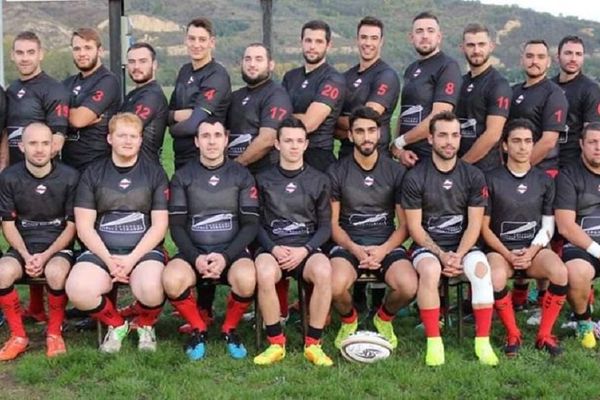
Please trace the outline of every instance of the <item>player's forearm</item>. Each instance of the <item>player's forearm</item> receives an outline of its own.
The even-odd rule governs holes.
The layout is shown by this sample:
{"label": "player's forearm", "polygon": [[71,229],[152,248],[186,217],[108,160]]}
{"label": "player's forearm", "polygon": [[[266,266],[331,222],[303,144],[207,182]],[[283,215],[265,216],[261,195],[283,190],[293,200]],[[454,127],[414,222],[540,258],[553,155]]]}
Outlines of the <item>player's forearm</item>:
{"label": "player's forearm", "polygon": [[75,236],[76,231],[75,227],[75,223],[70,221],[66,223],[65,229],[61,233],[55,240],[45,251],[47,254],[52,255],[67,248],[73,241]]}
{"label": "player's forearm", "polygon": [[403,224],[396,229],[394,231],[389,237],[382,245],[385,248],[386,254],[397,248],[401,246],[403,242],[407,239],[408,235],[407,229]]}
{"label": "player's forearm", "polygon": [[194,265],[196,259],[200,253],[192,241],[186,229],[185,224],[188,215],[170,215],[169,222],[169,226],[172,238],[179,252],[182,253],[188,263]]}
{"label": "player's forearm", "polygon": [[350,252],[357,245],[350,237],[344,229],[337,223],[332,223],[331,236],[332,240],[337,244]]}
{"label": "player's forearm", "polygon": [[2,138],[0,142],[0,172],[6,168],[9,164],[9,155],[8,136],[6,131],[5,129],[2,133]]}
{"label": "player's forearm", "polygon": [[410,230],[413,241],[418,245],[428,250],[432,253],[439,257],[444,253],[444,250],[440,248],[425,230],[419,225],[419,227],[414,229]]}
{"label": "player's forearm", "polygon": [[229,245],[223,252],[226,259],[230,261],[248,247],[255,238],[258,232],[258,215],[245,215],[241,217],[241,227],[237,234],[231,241]]}
{"label": "player's forearm", "polygon": [[319,222],[318,228],[314,233],[310,240],[307,242],[307,246],[308,246],[312,249],[316,249],[320,247],[327,242],[331,236],[331,226],[329,220],[328,220],[323,223]]}
{"label": "player's forearm", "polygon": [[463,155],[462,160],[468,163],[473,164],[483,159],[486,155],[492,151],[500,139],[500,135],[496,132],[485,131],[473,144],[471,148]]}
{"label": "player's forearm", "polygon": [[269,252],[272,252],[273,248],[277,245],[276,244],[271,238],[265,228],[261,225],[259,225],[258,229],[258,233],[257,235],[260,246],[265,250]]}
{"label": "player's forearm", "polygon": [[489,227],[483,227],[481,233],[482,237],[488,247],[489,246],[492,250],[502,255],[506,259],[508,259],[510,255],[510,251],[506,247],[494,233]]}
{"label": "player's forearm", "polygon": [[426,139],[429,133],[429,120],[432,118],[429,116],[423,120],[417,125],[402,135],[404,138],[406,144],[412,144],[422,140]]}
{"label": "player's forearm", "polygon": [[462,236],[458,247],[456,253],[463,257],[477,242],[479,238],[481,230],[481,223],[477,223],[469,221],[469,223],[465,231]]}
{"label": "player's forearm", "polygon": [[192,115],[193,109],[189,108],[191,109],[185,109],[175,110],[173,113],[173,118],[175,122],[178,122],[183,121],[187,119]]}
{"label": "player's forearm", "polygon": [[65,140],[65,137],[63,133],[55,133],[53,134],[52,147],[52,155],[54,156],[61,153]]}
{"label": "player's forearm", "polygon": [[29,253],[27,249],[24,241],[15,224],[15,221],[3,221],[2,224],[3,233],[6,240],[13,249],[14,249],[24,258],[28,257]]}
{"label": "player's forearm", "polygon": [[543,161],[547,156],[555,147],[558,137],[558,133],[554,132],[552,133],[548,133],[544,132],[541,138],[535,144],[532,150],[530,161],[532,165],[536,165]]}
{"label": "player's forearm", "polygon": [[106,262],[110,261],[111,254],[100,237],[97,232],[94,228],[93,224],[84,224],[81,222],[76,220],[76,229],[78,237],[88,250],[97,256],[103,261]]}
{"label": "player's forearm", "polygon": [[274,138],[267,137],[259,134],[249,145],[242,154],[241,154],[234,160],[244,166],[247,166],[261,159],[268,154],[273,147],[275,142]]}
{"label": "player's forearm", "polygon": [[593,240],[575,221],[563,221],[557,214],[556,222],[559,234],[564,237],[565,240],[576,246],[585,250],[592,244]]}
{"label": "player's forearm", "polygon": [[168,212],[165,210],[151,211],[151,226],[131,253],[131,257],[137,261],[145,255],[157,247],[164,239],[166,235],[168,227]]}

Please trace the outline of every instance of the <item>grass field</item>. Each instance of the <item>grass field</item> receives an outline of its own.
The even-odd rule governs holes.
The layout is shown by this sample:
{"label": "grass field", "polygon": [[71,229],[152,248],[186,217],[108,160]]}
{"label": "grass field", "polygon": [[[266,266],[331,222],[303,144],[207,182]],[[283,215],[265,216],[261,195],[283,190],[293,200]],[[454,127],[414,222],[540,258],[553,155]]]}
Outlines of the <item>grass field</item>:
{"label": "grass field", "polygon": [[[298,322],[289,322],[286,328],[288,335],[288,357],[273,367],[256,367],[251,361],[256,352],[252,324],[244,322],[239,329],[251,356],[245,360],[235,361],[229,358],[218,334],[218,323],[211,330],[207,358],[199,362],[189,362],[181,349],[185,339],[176,332],[181,321],[169,315],[171,309],[168,305],[157,327],[159,350],[154,354],[137,353],[135,334],[131,334],[120,354],[111,357],[97,352],[96,333],[67,330],[65,336],[69,352],[66,356],[53,360],[46,360],[43,326],[27,325],[32,342],[29,351],[18,360],[0,365],[0,399],[222,399],[320,398],[335,399],[403,398],[443,399],[478,399],[501,398],[505,399],[544,398],[589,399],[600,398],[600,359],[598,351],[584,351],[568,331],[557,331],[566,350],[563,356],[555,360],[533,348],[534,329],[525,325],[525,315],[518,315],[526,337],[524,348],[517,359],[509,360],[501,356],[501,364],[496,369],[479,365],[472,351],[472,326],[467,325],[467,337],[460,343],[453,327],[445,329],[446,365],[434,370],[424,366],[424,338],[422,333],[414,328],[418,321],[415,311],[395,321],[400,343],[392,357],[384,362],[368,366],[347,363],[334,349],[332,342],[339,325],[336,317],[324,336],[324,348],[334,358],[335,366],[328,369],[314,367],[304,360]],[[503,331],[497,320],[494,325],[493,343],[500,353]],[[220,288],[217,309],[222,313],[225,288]],[[0,341],[7,340],[9,330],[5,326],[0,329]],[[166,140],[166,165],[170,165],[170,141]],[[121,300],[126,303],[129,298],[125,290]],[[26,296],[26,288],[20,288],[21,293]]]}

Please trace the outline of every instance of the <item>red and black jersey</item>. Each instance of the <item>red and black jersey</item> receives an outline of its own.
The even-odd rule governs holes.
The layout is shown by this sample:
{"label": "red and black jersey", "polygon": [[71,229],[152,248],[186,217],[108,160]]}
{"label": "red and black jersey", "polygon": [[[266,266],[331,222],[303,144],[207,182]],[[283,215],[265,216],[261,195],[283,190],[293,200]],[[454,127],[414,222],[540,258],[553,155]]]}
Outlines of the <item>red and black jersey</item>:
{"label": "red and black jersey", "polygon": [[[407,67],[404,73],[404,84],[401,94],[401,113],[399,117],[399,135],[404,134],[416,126],[432,112],[433,103],[438,102],[448,103],[455,107],[458,103],[462,79],[458,62],[441,51],[429,58],[415,61]],[[415,143],[406,146],[406,149],[415,152],[420,159],[431,158],[431,147],[425,138]]]}
{"label": "red and black jersey", "polygon": [[5,169],[0,176],[0,215],[4,221],[14,221],[16,227],[29,250],[37,252],[41,248],[46,248],[52,244],[64,230],[67,221],[74,222],[74,215],[73,210],[75,193],[79,178],[79,173],[74,169],[57,161],[53,163],[51,172],[44,177],[38,178],[32,175],[27,169],[24,160]]}
{"label": "red and black jersey", "polygon": [[144,156],[150,157],[157,162],[160,162],[160,155],[167,123],[169,110],[166,98],[159,84],[155,81],[151,81],[140,87],[138,87],[128,93],[121,108],[121,112],[131,112],[136,114],[143,122],[143,143],[141,151]]}
{"label": "red and black jersey", "polygon": [[559,160],[561,168],[569,164],[574,163],[580,158],[581,150],[579,144],[580,135],[584,125],[590,122],[600,122],[600,88],[596,82],[580,72],[576,78],[562,84],[559,80],[559,74],[551,80],[555,83],[564,91],[568,104],[568,111],[566,123],[566,129],[560,132],[559,142],[560,150]]}
{"label": "red and black jersey", "polygon": [[488,190],[483,173],[477,168],[458,159],[454,168],[448,172],[442,172],[438,170],[432,160],[429,159],[419,163],[406,173],[403,183],[402,198],[402,205],[405,210],[422,209],[422,227],[439,246],[446,248],[452,248],[459,244],[468,223],[468,207],[483,207],[487,206]]}
{"label": "red and black jersey", "polygon": [[119,253],[128,253],[133,250],[151,226],[151,211],[156,210],[167,210],[169,193],[168,180],[161,165],[145,157],[139,157],[136,163],[131,167],[117,167],[110,156],[96,162],[86,169],[82,175],[76,192],[75,207],[95,210],[97,214],[95,228],[100,237],[109,251]]}
{"label": "red and black jersey", "polygon": [[[456,114],[461,124],[461,141],[458,155],[461,157],[471,148],[473,144],[487,129],[486,122],[488,116],[500,116],[508,118],[510,105],[512,97],[512,91],[508,82],[496,69],[491,66],[482,73],[472,78],[470,71],[463,76],[460,94]],[[500,152],[499,146],[495,146],[490,152],[479,161],[475,165],[483,171],[489,171],[501,165]]]}
{"label": "red and black jersey", "polygon": [[[251,88],[246,86],[233,92],[230,107],[228,113],[226,126],[229,131],[229,142],[227,151],[230,159],[234,159],[244,152],[252,140],[258,136],[261,127],[271,128],[277,130],[284,119],[293,113],[289,97],[285,89],[279,84],[270,79],[256,87]],[[276,152],[272,152],[248,166],[251,172],[255,173],[269,167],[276,161],[272,155]]]}
{"label": "red and black jersey", "polygon": [[86,107],[92,111],[100,118],[98,122],[80,129],[69,127],[65,144],[61,153],[64,162],[82,172],[91,163],[110,155],[110,149],[106,137],[108,133],[108,122],[119,109],[121,96],[119,83],[115,75],[102,65],[96,71],[87,77],[83,77],[81,73],[69,77],[63,83],[70,93],[70,108]]}
{"label": "red and black jersey", "polygon": [[555,187],[554,182],[544,171],[537,167],[533,167],[524,176],[516,176],[504,166],[501,166],[486,174],[486,179],[489,191],[488,205],[484,214],[490,217],[490,228],[499,239],[509,250],[529,247],[531,243],[541,228],[542,216],[552,216],[555,193]]}
{"label": "red and black jersey", "polygon": [[[207,64],[195,70],[191,63],[184,64],[179,71],[169,103],[169,110],[176,110],[201,108],[224,123],[231,99],[231,89],[230,78],[225,68],[213,59]],[[194,143],[194,136],[173,138],[173,149],[175,157],[175,167],[178,168],[198,156],[198,150]]]}
{"label": "red and black jersey", "polygon": [[18,146],[20,142],[23,129],[32,122],[40,122],[49,126],[53,133],[60,133],[66,136],[68,124],[69,102],[69,94],[62,84],[45,73],[41,73],[28,80],[16,80],[11,83],[6,92],[7,100],[6,130],[8,137],[10,165],[23,160],[23,155]]}
{"label": "red and black jersey", "polygon": [[342,109],[345,93],[345,82],[343,77],[333,66],[324,63],[310,72],[306,72],[304,66],[288,71],[284,76],[282,84],[288,93],[293,107],[293,113],[305,113],[312,102],[318,102],[327,105],[331,110],[321,125],[309,135],[309,147],[333,151],[333,135],[337,121]]}
{"label": "red and black jersey", "polygon": [[[543,80],[531,86],[525,86],[525,82],[517,84],[512,87],[513,93],[510,109],[509,120],[520,118],[528,119],[535,126],[534,139],[537,143],[544,131],[551,131],[560,133],[565,131],[568,108],[567,100],[563,92],[558,86],[545,77]],[[558,169],[559,146],[558,142],[555,147],[538,166],[543,169]]]}

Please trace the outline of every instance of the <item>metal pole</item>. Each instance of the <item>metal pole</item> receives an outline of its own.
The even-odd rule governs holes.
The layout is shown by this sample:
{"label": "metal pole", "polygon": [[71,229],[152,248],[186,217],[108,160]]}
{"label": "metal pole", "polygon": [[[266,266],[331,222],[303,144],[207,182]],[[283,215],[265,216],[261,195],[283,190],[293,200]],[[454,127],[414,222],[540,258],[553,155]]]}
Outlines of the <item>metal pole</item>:
{"label": "metal pole", "polygon": [[1,48],[0,55],[0,86],[1,84],[3,88],[4,86],[5,79],[4,70],[4,44],[3,21],[3,2],[4,1],[0,0],[0,44]]}
{"label": "metal pole", "polygon": [[262,12],[262,21],[263,39],[263,43],[273,51],[271,44],[272,44],[272,8],[273,4],[272,0],[262,0],[260,1]]}
{"label": "metal pole", "polygon": [[125,95],[125,81],[124,70],[121,58],[121,17],[124,13],[124,0],[109,0],[109,40],[110,62],[110,69],[118,78],[121,89],[122,99]]}

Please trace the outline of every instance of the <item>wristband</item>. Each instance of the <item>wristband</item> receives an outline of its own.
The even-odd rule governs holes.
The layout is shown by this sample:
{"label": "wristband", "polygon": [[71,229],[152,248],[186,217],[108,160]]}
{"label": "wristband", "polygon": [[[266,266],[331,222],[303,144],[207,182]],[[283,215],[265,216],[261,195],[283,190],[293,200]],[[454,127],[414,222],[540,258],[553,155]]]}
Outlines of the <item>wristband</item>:
{"label": "wristband", "polygon": [[397,149],[402,150],[407,145],[406,140],[404,135],[399,135],[394,141],[394,145],[395,145]]}
{"label": "wristband", "polygon": [[600,244],[596,243],[598,242],[593,241],[587,248],[586,251],[590,254],[596,258],[600,258]]}

